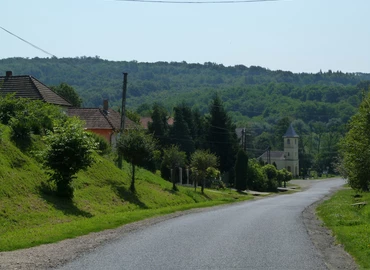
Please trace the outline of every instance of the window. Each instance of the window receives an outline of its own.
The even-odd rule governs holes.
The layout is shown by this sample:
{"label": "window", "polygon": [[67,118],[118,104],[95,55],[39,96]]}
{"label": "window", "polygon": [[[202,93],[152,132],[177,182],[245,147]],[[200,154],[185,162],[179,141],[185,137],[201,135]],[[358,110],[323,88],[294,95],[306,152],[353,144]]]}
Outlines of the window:
{"label": "window", "polygon": [[287,144],[290,144],[290,139],[287,139]]}

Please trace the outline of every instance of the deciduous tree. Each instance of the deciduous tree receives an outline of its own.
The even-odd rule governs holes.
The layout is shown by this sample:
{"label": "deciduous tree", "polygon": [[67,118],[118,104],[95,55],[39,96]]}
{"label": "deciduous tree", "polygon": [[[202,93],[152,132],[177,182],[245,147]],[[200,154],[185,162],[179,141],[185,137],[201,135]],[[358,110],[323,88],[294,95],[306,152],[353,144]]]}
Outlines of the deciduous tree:
{"label": "deciduous tree", "polygon": [[349,126],[349,131],[341,142],[341,152],[344,171],[344,176],[348,178],[348,183],[353,189],[366,192],[370,190],[370,135],[370,94],[362,102],[357,113],[352,117]]}
{"label": "deciduous tree", "polygon": [[82,100],[79,96],[74,88],[66,83],[62,83],[58,86],[51,86],[50,88],[56,93],[62,97],[70,103],[71,103],[73,107],[81,107],[82,104]]}
{"label": "deciduous tree", "polygon": [[178,146],[173,145],[168,148],[164,149],[163,154],[163,162],[168,169],[173,171],[172,172],[172,178],[171,180],[173,184],[173,190],[176,191],[178,190],[175,183],[176,181],[175,173],[177,168],[184,166],[186,162],[186,153],[182,151],[180,151]]}
{"label": "deciduous tree", "polygon": [[117,150],[119,154],[123,155],[123,158],[128,162],[132,164],[132,176],[130,188],[131,192],[135,192],[135,166],[144,166],[146,163],[154,158],[154,152],[156,148],[156,142],[151,134],[145,133],[145,130],[138,128],[126,130],[120,137],[117,143]]}
{"label": "deciduous tree", "polygon": [[[201,181],[201,183],[202,181],[201,192],[204,193],[205,181],[207,174],[207,169],[210,168],[216,168],[218,165],[217,157],[215,155],[211,153],[207,150],[197,150],[191,155],[191,159],[190,164],[192,172],[196,175],[196,181]],[[196,189],[196,182],[194,184]]]}

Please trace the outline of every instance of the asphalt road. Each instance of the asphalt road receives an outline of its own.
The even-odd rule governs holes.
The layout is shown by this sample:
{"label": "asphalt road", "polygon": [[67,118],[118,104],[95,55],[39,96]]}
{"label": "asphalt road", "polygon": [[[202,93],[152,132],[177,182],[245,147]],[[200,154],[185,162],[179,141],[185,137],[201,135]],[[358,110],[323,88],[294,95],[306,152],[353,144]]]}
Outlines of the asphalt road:
{"label": "asphalt road", "polygon": [[305,207],[322,198],[333,188],[345,184],[343,179],[334,179],[327,181],[319,181],[306,191],[297,193],[266,198],[237,204],[204,212],[186,215],[157,224],[129,234],[123,235],[121,239],[101,247],[90,253],[85,255],[59,269],[62,269],[173,269],[295,269],[327,269],[309,237],[303,223],[301,214]]}

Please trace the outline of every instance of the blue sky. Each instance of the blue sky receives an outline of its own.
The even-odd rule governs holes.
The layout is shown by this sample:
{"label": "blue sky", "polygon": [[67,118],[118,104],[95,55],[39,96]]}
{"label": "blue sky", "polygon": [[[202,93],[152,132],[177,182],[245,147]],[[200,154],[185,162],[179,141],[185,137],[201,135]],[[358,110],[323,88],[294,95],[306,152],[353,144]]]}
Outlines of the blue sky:
{"label": "blue sky", "polygon": [[[256,65],[275,70],[279,69],[297,72],[315,72],[328,70],[348,72],[370,72],[370,23],[368,19],[370,8],[370,0],[290,0],[271,2],[228,4],[167,4],[139,3],[99,0],[2,0],[0,8],[0,26],[1,26],[58,57],[99,56],[103,59],[146,62],[167,61],[184,61],[191,63],[215,62],[226,66],[240,64],[247,66]],[[49,56],[24,43],[0,29],[0,58],[17,57],[47,57]]]}

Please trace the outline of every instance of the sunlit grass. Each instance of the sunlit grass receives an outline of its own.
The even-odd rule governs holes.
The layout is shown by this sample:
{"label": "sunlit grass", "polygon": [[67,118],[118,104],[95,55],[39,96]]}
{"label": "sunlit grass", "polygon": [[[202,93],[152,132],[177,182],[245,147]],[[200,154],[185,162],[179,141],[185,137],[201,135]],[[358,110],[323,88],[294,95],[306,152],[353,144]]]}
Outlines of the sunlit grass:
{"label": "sunlit grass", "polygon": [[[342,190],[335,194],[330,200],[326,201],[319,206],[317,210],[319,215],[323,220],[326,226],[332,230],[338,242],[344,245],[346,251],[353,256],[362,269],[370,269],[370,193],[363,193],[357,194],[352,190],[348,189],[346,190]],[[357,206],[351,205],[359,202],[366,202],[369,204],[362,206]]]}
{"label": "sunlit grass", "polygon": [[74,181],[75,195],[71,201],[57,197],[46,188],[48,176],[34,159],[22,153],[9,141],[8,130],[4,128],[0,150],[0,251],[6,251],[35,246],[46,243],[51,243],[65,239],[120,226],[132,222],[147,218],[198,207],[207,207],[232,202],[251,199],[252,196],[227,190],[219,192],[212,192],[206,189],[205,194],[201,194],[199,189],[195,192],[193,188],[180,186],[177,192],[172,191],[172,184],[164,180],[157,175],[143,169],[138,169],[135,194],[129,191],[130,179],[128,164],[124,163],[124,169],[120,170],[108,159],[96,155],[96,163],[86,171],[80,172]]}

